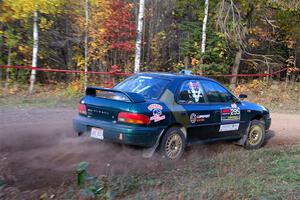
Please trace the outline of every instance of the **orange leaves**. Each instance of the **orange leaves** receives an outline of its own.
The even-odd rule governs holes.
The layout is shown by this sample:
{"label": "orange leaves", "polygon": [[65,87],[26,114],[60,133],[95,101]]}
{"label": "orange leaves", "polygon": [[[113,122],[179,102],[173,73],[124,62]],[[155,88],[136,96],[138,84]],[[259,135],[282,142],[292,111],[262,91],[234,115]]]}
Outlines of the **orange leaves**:
{"label": "orange leaves", "polygon": [[133,17],[132,10],[133,6],[132,5],[120,0],[115,0],[117,1],[111,1],[109,5],[110,5],[110,9],[113,11],[111,14],[104,23],[104,27],[106,31],[103,35],[104,39],[109,41],[110,45],[109,46],[110,49],[117,49],[123,51],[129,52],[133,51],[134,48],[135,30],[136,29]]}
{"label": "orange leaves", "polygon": [[121,52],[127,55],[128,53],[132,53],[135,47],[134,43],[135,37],[135,32],[136,28],[132,9],[134,5],[121,0],[116,0],[112,1],[106,0],[91,0],[90,10],[89,35],[89,48],[90,60],[98,62],[112,55],[116,50],[120,56]]}
{"label": "orange leaves", "polygon": [[[93,0],[92,2],[91,0],[90,10],[91,16],[90,14],[89,31],[89,52],[91,60],[99,60],[103,58],[106,55],[107,51],[107,46],[108,46],[102,35],[106,30],[103,24],[110,14],[111,11],[109,7],[109,1],[107,0]],[[82,19],[82,24],[84,23]]]}
{"label": "orange leaves", "polygon": [[13,10],[8,4],[6,1],[2,1],[4,2],[0,3],[0,20],[1,22],[5,22],[12,21],[13,19],[12,15],[14,11]]}

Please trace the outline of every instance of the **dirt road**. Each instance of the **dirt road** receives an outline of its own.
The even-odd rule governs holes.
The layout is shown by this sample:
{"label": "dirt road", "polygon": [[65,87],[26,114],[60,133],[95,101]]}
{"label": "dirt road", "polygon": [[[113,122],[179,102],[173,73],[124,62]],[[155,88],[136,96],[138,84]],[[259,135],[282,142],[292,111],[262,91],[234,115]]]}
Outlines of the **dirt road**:
{"label": "dirt road", "polygon": [[[75,178],[75,167],[78,162],[82,161],[86,161],[90,163],[89,171],[93,174],[106,174],[125,173],[132,170],[139,171],[158,170],[162,167],[157,159],[144,159],[141,155],[141,149],[137,149],[130,147],[100,142],[86,137],[77,137],[73,134],[71,122],[72,117],[77,113],[74,110],[65,108],[45,109],[31,108],[22,109],[14,108],[0,108],[0,182],[3,178],[7,185],[18,187],[21,190],[31,190],[57,186],[61,184],[65,181],[73,181]],[[300,144],[300,114],[282,114],[272,113],[272,120],[273,118],[271,129],[267,137],[266,148],[281,145]],[[242,148],[227,142],[220,142],[207,145],[203,145],[193,146],[191,150],[186,153],[185,158],[186,163],[192,155],[203,156],[206,154],[216,154],[225,151],[236,151]]]}

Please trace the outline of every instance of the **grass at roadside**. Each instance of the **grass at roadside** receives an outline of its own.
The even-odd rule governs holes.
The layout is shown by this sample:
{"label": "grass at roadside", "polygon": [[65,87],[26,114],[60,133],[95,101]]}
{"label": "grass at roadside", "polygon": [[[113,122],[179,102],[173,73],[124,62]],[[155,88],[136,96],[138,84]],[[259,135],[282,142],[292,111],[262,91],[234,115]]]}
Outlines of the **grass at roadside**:
{"label": "grass at roadside", "polygon": [[48,93],[42,93],[34,95],[16,95],[0,96],[0,108],[1,106],[8,107],[42,107],[40,108],[49,107],[75,107],[79,101],[80,97],[79,95],[70,96],[62,92],[58,93],[50,92],[46,92]]}
{"label": "grass at roadside", "polygon": [[145,174],[136,174],[134,173],[121,176],[110,177],[111,193],[118,198],[133,199],[216,199],[300,199],[300,150],[299,146],[270,149],[264,148],[254,151],[241,150],[236,152],[226,153],[221,153],[214,157],[202,159],[195,158],[194,160],[176,167],[176,164],[170,164],[162,171]]}
{"label": "grass at roadside", "polygon": [[238,94],[243,93],[248,95],[247,101],[250,101],[264,106],[268,108],[273,112],[296,113],[300,113],[300,83],[295,83],[294,85],[288,84],[287,86],[285,82],[279,82],[275,81],[268,83],[254,79],[252,82],[238,85],[234,92],[238,95]]}
{"label": "grass at roadside", "polygon": [[[33,95],[29,95],[27,90],[28,86],[13,85],[8,89],[0,88],[0,106],[19,107],[68,107],[75,106],[80,98],[84,94],[82,86],[79,82],[73,82],[69,84],[46,85],[36,85],[36,93]],[[273,112],[279,112],[300,113],[300,86],[298,82],[293,86],[286,86],[284,82],[272,82],[272,84],[268,84],[265,82],[257,80],[253,80],[252,82],[239,85],[234,92],[237,94],[243,93],[248,94],[248,99],[245,100],[263,105],[270,109]]]}
{"label": "grass at roadside", "polygon": [[59,85],[53,85],[45,86],[37,85],[35,94],[31,95],[28,94],[27,86],[13,85],[8,89],[0,88],[0,106],[11,107],[23,107],[21,108],[28,107],[72,107],[76,106],[81,96],[83,96],[82,88],[72,85],[61,84]]}
{"label": "grass at roadside", "polygon": [[[106,186],[102,188],[99,196],[95,198],[85,198],[76,184],[74,176],[73,182],[65,183],[57,187],[45,188],[41,190],[28,191],[22,192],[14,188],[5,188],[5,178],[1,177],[2,189],[0,184],[0,196],[9,199],[31,199],[51,199],[53,196],[56,199],[159,199],[201,199],[210,200],[221,199],[225,200],[238,199],[289,199],[293,200],[300,199],[300,146],[284,146],[272,148],[262,148],[258,150],[249,151],[243,149],[219,153],[212,155],[199,155],[194,154],[186,161],[180,161],[176,163],[162,163],[158,170],[154,169],[147,172],[142,172],[132,171],[126,174],[99,175],[99,180],[105,180]],[[109,168],[106,174],[111,174]]]}
{"label": "grass at roadside", "polygon": [[[282,146],[270,149],[264,148],[253,151],[242,150],[231,152],[227,152],[219,153],[213,157],[194,155],[194,159],[187,162],[171,163],[163,163],[163,169],[146,173],[131,172],[123,175],[115,175],[106,177],[106,181],[108,185],[97,198],[83,198],[79,190],[76,186],[66,187],[64,191],[59,189],[60,193],[57,197],[72,199],[141,199],[201,199],[210,200],[221,199],[225,200],[238,199],[289,199],[293,200],[300,199],[300,146]],[[102,180],[104,176],[100,176]]]}

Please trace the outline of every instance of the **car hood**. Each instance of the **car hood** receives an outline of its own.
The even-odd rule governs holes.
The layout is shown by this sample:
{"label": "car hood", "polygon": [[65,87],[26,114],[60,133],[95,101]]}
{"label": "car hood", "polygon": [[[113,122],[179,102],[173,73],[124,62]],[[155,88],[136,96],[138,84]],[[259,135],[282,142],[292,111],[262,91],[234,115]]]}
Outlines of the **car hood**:
{"label": "car hood", "polygon": [[246,101],[242,101],[242,105],[243,104],[247,107],[252,110],[260,111],[267,114],[268,112],[269,114],[269,110],[265,107],[261,105]]}

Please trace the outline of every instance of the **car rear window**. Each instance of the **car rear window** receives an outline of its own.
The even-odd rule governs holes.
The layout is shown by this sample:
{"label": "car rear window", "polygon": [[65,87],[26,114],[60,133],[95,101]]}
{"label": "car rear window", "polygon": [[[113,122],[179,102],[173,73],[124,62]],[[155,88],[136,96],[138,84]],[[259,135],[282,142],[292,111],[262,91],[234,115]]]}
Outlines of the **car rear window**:
{"label": "car rear window", "polygon": [[122,93],[114,92],[107,91],[97,90],[96,92],[96,96],[99,97],[103,98],[116,100],[130,102],[130,100],[126,95]]}
{"label": "car rear window", "polygon": [[132,92],[137,93],[143,96],[144,98],[149,99],[158,99],[164,91],[167,86],[169,82],[169,80],[161,78],[148,76],[134,76],[130,78],[125,80],[114,87],[114,89],[120,90],[126,92]]}

